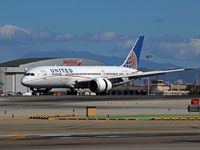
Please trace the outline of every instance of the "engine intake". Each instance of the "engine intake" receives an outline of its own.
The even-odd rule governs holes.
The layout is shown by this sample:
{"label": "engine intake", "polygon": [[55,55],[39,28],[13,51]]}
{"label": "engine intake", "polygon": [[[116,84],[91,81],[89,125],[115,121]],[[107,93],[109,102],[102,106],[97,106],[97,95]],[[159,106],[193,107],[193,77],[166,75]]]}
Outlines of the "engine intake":
{"label": "engine intake", "polygon": [[106,91],[111,89],[112,88],[112,84],[109,80],[101,78],[97,79],[95,79],[89,82],[89,89],[93,92],[97,93],[101,93],[106,92]]}

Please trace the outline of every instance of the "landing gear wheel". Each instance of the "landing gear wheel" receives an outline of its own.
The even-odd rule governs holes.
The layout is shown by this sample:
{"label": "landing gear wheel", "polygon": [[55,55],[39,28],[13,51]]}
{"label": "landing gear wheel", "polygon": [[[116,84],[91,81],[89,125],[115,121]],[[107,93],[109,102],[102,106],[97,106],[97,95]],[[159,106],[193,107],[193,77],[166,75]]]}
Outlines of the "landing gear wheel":
{"label": "landing gear wheel", "polygon": [[77,95],[77,91],[74,91],[73,94],[76,95]]}
{"label": "landing gear wheel", "polygon": [[68,90],[67,93],[67,95],[77,95],[77,91],[75,91],[72,89],[73,90]]}
{"label": "landing gear wheel", "polygon": [[95,94],[99,96],[106,95],[106,92],[102,92],[104,93],[97,93]]}
{"label": "landing gear wheel", "polygon": [[71,91],[67,91],[67,95],[71,95]]}
{"label": "landing gear wheel", "polygon": [[34,92],[36,91],[32,92],[32,95],[37,95],[38,96],[42,94],[39,92]]}

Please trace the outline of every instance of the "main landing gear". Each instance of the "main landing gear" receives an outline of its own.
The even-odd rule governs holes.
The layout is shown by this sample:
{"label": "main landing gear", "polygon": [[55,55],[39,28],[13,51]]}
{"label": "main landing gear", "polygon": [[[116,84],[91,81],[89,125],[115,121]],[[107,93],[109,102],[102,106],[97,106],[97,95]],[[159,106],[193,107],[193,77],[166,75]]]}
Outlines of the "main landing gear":
{"label": "main landing gear", "polygon": [[47,93],[52,89],[50,88],[30,88],[32,91],[32,95],[38,95],[36,96],[43,95],[47,95]]}
{"label": "main landing gear", "polygon": [[97,96],[101,96],[106,95],[106,92],[101,92],[103,93],[96,93]]}
{"label": "main landing gear", "polygon": [[67,95],[77,95],[78,92],[72,88],[71,89],[67,91]]}
{"label": "main landing gear", "polygon": [[49,93],[45,91],[38,91],[40,92],[34,91],[33,90],[32,95],[38,95],[36,96],[43,95],[47,95]]}

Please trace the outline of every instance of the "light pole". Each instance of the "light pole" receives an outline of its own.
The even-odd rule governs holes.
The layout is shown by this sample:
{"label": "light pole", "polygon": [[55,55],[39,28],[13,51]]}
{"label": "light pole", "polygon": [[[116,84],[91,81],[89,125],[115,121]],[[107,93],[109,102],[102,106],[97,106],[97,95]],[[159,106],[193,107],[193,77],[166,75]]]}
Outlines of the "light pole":
{"label": "light pole", "polygon": [[[153,58],[152,57],[151,55],[146,55],[146,57],[148,61],[148,73],[149,71],[149,58]],[[149,76],[148,78],[148,96],[149,94]]]}

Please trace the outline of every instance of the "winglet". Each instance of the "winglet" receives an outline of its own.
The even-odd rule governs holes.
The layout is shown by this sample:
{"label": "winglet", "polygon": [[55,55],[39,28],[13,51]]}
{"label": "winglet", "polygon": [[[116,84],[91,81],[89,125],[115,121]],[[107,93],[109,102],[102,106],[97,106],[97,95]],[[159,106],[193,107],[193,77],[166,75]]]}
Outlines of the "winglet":
{"label": "winglet", "polygon": [[124,67],[135,69],[137,69],[139,62],[140,55],[143,43],[144,37],[145,36],[140,36],[135,43],[130,52],[128,56],[124,62],[121,66]]}

